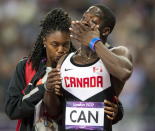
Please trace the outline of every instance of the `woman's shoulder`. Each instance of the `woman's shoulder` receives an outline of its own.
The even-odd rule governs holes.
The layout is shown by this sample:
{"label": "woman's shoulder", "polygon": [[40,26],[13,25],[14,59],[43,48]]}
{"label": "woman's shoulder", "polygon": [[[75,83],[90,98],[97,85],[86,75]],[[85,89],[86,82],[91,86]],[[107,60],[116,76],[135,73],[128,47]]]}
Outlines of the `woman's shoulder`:
{"label": "woman's shoulder", "polygon": [[24,57],[18,61],[17,64],[16,69],[20,69],[25,67],[26,62],[28,61],[28,57]]}

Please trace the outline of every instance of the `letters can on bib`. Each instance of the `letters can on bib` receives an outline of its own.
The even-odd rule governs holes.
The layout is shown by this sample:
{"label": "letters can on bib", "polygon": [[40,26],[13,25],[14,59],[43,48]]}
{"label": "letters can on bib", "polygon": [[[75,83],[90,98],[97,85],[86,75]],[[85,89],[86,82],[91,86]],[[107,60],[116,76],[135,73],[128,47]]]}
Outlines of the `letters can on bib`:
{"label": "letters can on bib", "polygon": [[78,130],[78,129],[95,130],[103,130],[104,120],[104,103],[102,102],[67,102],[66,105],[66,106],[65,125],[66,129],[73,129]]}

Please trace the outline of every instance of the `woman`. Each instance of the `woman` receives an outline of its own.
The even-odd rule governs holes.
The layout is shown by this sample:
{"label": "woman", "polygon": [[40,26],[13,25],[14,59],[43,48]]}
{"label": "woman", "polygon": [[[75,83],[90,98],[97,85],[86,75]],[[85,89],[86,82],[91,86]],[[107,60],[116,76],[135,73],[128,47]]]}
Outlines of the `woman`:
{"label": "woman", "polygon": [[[70,18],[66,12],[61,9],[55,9],[50,11],[45,18],[41,23],[41,31],[30,56],[21,60],[17,65],[14,75],[11,80],[9,86],[6,96],[6,101],[5,110],[10,119],[19,119],[22,121],[18,121],[17,129],[15,130],[20,130],[33,131],[34,129],[33,123],[35,106],[43,97],[48,99],[49,91],[45,91],[44,84],[47,78],[46,86],[50,89],[52,85],[51,84],[53,79],[53,75],[56,70],[55,68],[60,57],[69,52],[72,48],[70,42],[70,36],[69,29],[71,22]],[[53,94],[55,93],[50,93],[50,98],[52,98],[51,104],[57,108],[53,108],[53,116],[56,116],[60,112],[58,95]],[[28,74],[32,74],[28,77],[24,77]],[[48,78],[47,77],[48,72],[50,72]]]}

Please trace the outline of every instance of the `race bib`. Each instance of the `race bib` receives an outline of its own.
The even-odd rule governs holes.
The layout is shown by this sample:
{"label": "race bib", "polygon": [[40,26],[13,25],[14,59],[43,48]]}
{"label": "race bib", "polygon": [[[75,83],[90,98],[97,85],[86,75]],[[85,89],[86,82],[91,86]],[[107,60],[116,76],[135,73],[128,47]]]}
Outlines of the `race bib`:
{"label": "race bib", "polygon": [[67,102],[66,105],[65,125],[66,129],[72,129],[77,130],[81,129],[90,130],[99,130],[103,131],[104,119],[104,103],[102,102]]}

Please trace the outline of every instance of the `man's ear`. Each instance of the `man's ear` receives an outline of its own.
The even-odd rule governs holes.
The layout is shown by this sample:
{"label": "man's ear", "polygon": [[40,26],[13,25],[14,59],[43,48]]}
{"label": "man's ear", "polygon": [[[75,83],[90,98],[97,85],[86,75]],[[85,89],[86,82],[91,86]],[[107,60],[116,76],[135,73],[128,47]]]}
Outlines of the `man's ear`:
{"label": "man's ear", "polygon": [[108,36],[110,33],[110,27],[104,27],[104,28],[102,32],[102,36]]}

